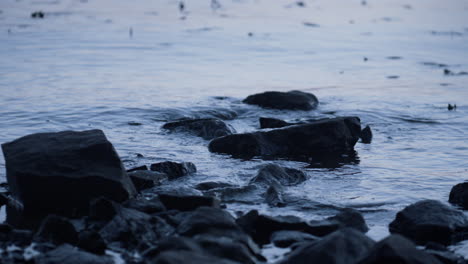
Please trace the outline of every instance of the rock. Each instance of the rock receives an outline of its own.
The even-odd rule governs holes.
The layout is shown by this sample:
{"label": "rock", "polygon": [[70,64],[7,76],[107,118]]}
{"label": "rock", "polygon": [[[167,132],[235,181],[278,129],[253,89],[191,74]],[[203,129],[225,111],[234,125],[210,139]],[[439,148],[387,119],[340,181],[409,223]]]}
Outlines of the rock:
{"label": "rock", "polygon": [[283,196],[281,190],[279,190],[273,186],[270,186],[267,190],[264,196],[265,196],[265,204],[266,202],[269,206],[276,207],[282,207],[286,205],[283,199]]}
{"label": "rock", "polygon": [[9,246],[14,245],[20,247],[26,247],[27,245],[31,244],[33,238],[33,234],[32,231],[28,230],[14,229],[11,225],[5,224],[0,224],[0,250],[3,246],[3,248],[7,248]]}
{"label": "rock", "polygon": [[321,120],[312,123],[287,127],[264,132],[263,131],[250,133],[229,135],[212,140],[209,144],[209,150],[212,152],[229,154],[235,157],[250,158],[257,156],[262,157],[273,157],[288,158],[318,156],[322,156],[326,154],[342,154],[353,150],[354,146],[358,139],[361,131],[359,118],[355,117],[340,117],[331,119]]}
{"label": "rock", "polygon": [[299,184],[303,182],[308,179],[307,175],[303,172],[299,170],[291,168],[283,167],[279,166],[275,164],[267,164],[260,169],[257,174],[250,182],[251,183],[263,185],[268,186],[272,186],[280,188],[284,186],[291,186]]}
{"label": "rock", "polygon": [[154,217],[136,210],[120,207],[113,219],[104,226],[99,232],[101,236],[107,244],[112,243],[117,245],[117,247],[129,250],[137,250],[142,251],[147,249],[154,245],[159,239],[173,234],[174,230],[166,221],[158,217]]}
{"label": "rock", "polygon": [[161,184],[161,182],[167,179],[167,175],[166,174],[154,171],[138,170],[137,171],[129,172],[128,174],[134,185],[137,191],[139,192],[145,189],[148,189]]}
{"label": "rock", "polygon": [[234,185],[229,183],[219,182],[204,182],[197,184],[195,187],[197,190],[206,191],[214,189],[230,187],[233,187]]}
{"label": "rock", "polygon": [[287,122],[286,121],[274,118],[270,118],[260,117],[259,119],[260,127],[261,129],[272,128],[280,128],[292,125],[294,125]]}
{"label": "rock", "polygon": [[347,227],[354,228],[364,233],[366,233],[369,229],[365,221],[365,220],[360,212],[354,209],[350,208],[346,208],[336,215],[332,217],[327,218],[327,220],[331,221],[335,221],[339,223],[341,227]]}
{"label": "rock", "polygon": [[363,129],[361,131],[360,136],[362,143],[368,144],[371,143],[372,139],[372,133],[371,129],[368,125]]}
{"label": "rock", "polygon": [[95,254],[102,255],[104,254],[107,247],[107,246],[100,234],[98,232],[91,230],[84,230],[79,233],[79,237],[77,245],[80,248],[88,252]]}
{"label": "rock", "polygon": [[37,233],[36,234],[36,238],[43,241],[49,241],[53,243],[58,245],[66,243],[74,245],[78,243],[78,234],[75,228],[71,222],[67,219],[63,217],[55,215],[48,215],[43,221]]}
{"label": "rock", "polygon": [[273,233],[271,237],[271,241],[276,247],[285,248],[289,247],[293,244],[299,242],[313,241],[317,241],[319,238],[315,236],[303,232],[297,231],[278,231]]}
{"label": "rock", "polygon": [[34,18],[42,18],[40,19],[44,18],[45,14],[44,16],[44,12],[40,11],[34,11],[36,12],[31,13],[31,17]]}
{"label": "rock", "polygon": [[196,171],[196,167],[193,163],[189,162],[185,162],[179,163],[168,161],[164,161],[166,162],[163,162],[151,164],[150,169],[153,171],[161,172],[166,174],[169,180],[172,180],[184,176],[195,173]]}
{"label": "rock", "polygon": [[220,258],[205,254],[188,251],[179,250],[181,251],[166,251],[162,253],[150,263],[159,264],[179,264],[183,263],[198,264],[217,263],[215,264],[240,264],[239,262],[235,262],[230,260]]}
{"label": "rock", "polygon": [[227,212],[221,209],[209,207],[200,207],[195,210],[187,214],[180,223],[177,228],[177,232],[182,235],[187,236],[193,236],[197,234],[204,233],[208,232],[211,229],[219,228],[220,229],[230,229],[241,233],[241,230],[236,223],[235,219]]}
{"label": "rock", "polygon": [[142,171],[147,171],[148,169],[149,168],[145,165],[141,166],[135,167],[134,168],[127,170],[127,172]]}
{"label": "rock", "polygon": [[297,248],[283,259],[278,262],[278,264],[306,264],[310,263],[331,264],[353,264],[366,255],[373,246],[374,246],[375,242],[357,230],[349,228],[344,228],[333,233],[316,242],[307,243]]}
{"label": "rock", "polygon": [[464,182],[456,185],[452,188],[449,197],[449,202],[451,203],[459,206],[466,210],[468,210],[468,182]]}
{"label": "rock", "polygon": [[411,264],[442,264],[438,260],[423,251],[417,249],[414,244],[410,241],[399,235],[392,235],[378,242],[363,258],[358,264],[375,264],[388,263]]}
{"label": "rock", "polygon": [[232,134],[232,130],[222,121],[217,119],[208,118],[210,119],[199,119],[185,120],[167,123],[163,125],[163,128],[172,131],[179,131],[188,132],[192,133],[197,136],[209,140],[215,138]]}
{"label": "rock", "polygon": [[67,244],[65,244],[57,248],[44,254],[42,254],[35,258],[35,264],[113,264],[114,262],[111,257],[107,256],[100,256],[96,255],[83,251],[82,251],[77,248]]}
{"label": "rock", "polygon": [[270,91],[258,94],[251,95],[242,101],[247,104],[257,105],[264,108],[269,108],[287,110],[311,110],[316,108],[318,104],[318,100],[315,95],[299,91],[279,92]]}
{"label": "rock", "polygon": [[100,221],[104,221],[106,222],[111,220],[117,214],[120,209],[120,205],[114,202],[103,197],[102,197],[95,199],[91,202],[89,215],[90,219]]}
{"label": "rock", "polygon": [[122,204],[126,207],[140,211],[148,214],[152,214],[162,212],[166,210],[166,208],[159,199],[160,198],[156,197],[149,200],[143,199],[131,199]]}
{"label": "rock", "polygon": [[[39,133],[26,136],[2,145],[6,163],[7,178],[12,196],[21,203],[21,216],[29,221],[37,224],[40,219],[49,214],[56,214],[68,216],[77,216],[87,214],[90,201],[95,198],[103,196],[116,201],[122,202],[136,194],[135,188],[126,173],[120,159],[111,143],[106,138],[102,130],[89,130],[80,132],[67,131],[55,133]],[[17,218],[14,225],[21,224]]]}
{"label": "rock", "polygon": [[157,242],[156,246],[153,247],[147,250],[143,253],[143,257],[151,263],[153,259],[157,257],[160,254],[165,251],[188,251],[202,253],[205,251],[201,247],[196,241],[191,238],[185,237],[168,237],[164,238]]}
{"label": "rock", "polygon": [[173,209],[181,211],[191,211],[196,209],[196,208],[204,206],[218,208],[220,207],[220,202],[217,198],[213,197],[203,196],[181,195],[163,194],[159,194],[158,196],[163,205],[169,210]]}
{"label": "rock", "polygon": [[425,252],[435,258],[439,261],[444,264],[465,264],[467,263],[465,259],[461,256],[452,252],[446,250],[446,249],[442,251],[438,250],[426,249]]}
{"label": "rock", "polygon": [[2,207],[2,206],[7,204],[9,200],[9,199],[5,194],[1,193],[0,194],[0,207]]}
{"label": "rock", "polygon": [[468,217],[464,215],[462,211],[456,210],[438,201],[432,200],[422,200],[406,207],[402,211],[398,212],[394,221],[390,223],[389,228],[390,232],[400,234],[412,240],[418,244],[424,244],[428,242],[436,242],[445,245],[449,245],[468,238]]}

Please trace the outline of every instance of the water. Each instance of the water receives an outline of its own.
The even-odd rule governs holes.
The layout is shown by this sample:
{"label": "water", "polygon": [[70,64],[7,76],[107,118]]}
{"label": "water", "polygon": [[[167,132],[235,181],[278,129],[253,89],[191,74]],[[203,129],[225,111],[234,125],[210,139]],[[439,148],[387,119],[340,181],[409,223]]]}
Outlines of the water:
{"label": "water", "polygon": [[[255,209],[271,214],[293,214],[313,220],[335,214],[337,208],[352,207],[363,212],[371,229],[369,236],[379,239],[388,234],[387,226],[398,210],[415,201],[428,198],[447,201],[451,186],[468,179],[468,75],[444,75],[444,68],[456,73],[468,71],[468,2],[461,0],[442,1],[410,0],[369,1],[364,5],[359,1],[306,1],[304,9],[291,1],[242,0],[221,2],[222,9],[212,10],[208,1],[186,1],[186,13],[179,13],[177,1],[135,1],[113,0],[90,1],[60,0],[52,1],[2,0],[0,4],[0,120],[1,142],[7,142],[27,134],[46,131],[102,129],[114,144],[127,168],[165,160],[195,162],[198,173],[172,184],[190,186],[205,181],[221,181],[242,185],[252,178],[260,165],[271,161],[243,161],[207,152],[208,141],[183,134],[169,134],[161,129],[164,122],[184,117],[211,117],[214,111],[238,114],[237,119],[225,121],[239,132],[258,130],[258,116],[278,117],[291,121],[311,118],[356,115],[373,129],[374,139],[371,145],[356,144],[358,159],[337,168],[314,168],[305,163],[290,161],[275,161],[280,164],[303,169],[311,177],[304,184],[286,189],[288,206],[284,208],[271,208],[264,204],[233,203],[227,206],[231,211]],[[240,103],[247,95],[268,90],[288,91],[295,89],[315,93],[321,102],[317,111],[299,112],[264,110]],[[40,9],[45,12],[45,19],[32,19],[29,14]],[[5,180],[4,159],[0,158],[0,182]],[[457,111],[447,111],[447,103],[457,103]],[[139,122],[142,126],[131,126],[128,122]]]}

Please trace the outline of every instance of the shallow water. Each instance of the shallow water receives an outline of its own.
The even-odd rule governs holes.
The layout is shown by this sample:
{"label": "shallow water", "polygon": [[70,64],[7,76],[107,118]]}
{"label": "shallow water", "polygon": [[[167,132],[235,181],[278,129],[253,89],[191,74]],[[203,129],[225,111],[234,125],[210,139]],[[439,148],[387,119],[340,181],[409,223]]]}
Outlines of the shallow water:
{"label": "shallow water", "polygon": [[[177,1],[127,1],[121,0],[53,1],[1,0],[0,7],[0,128],[3,143],[27,134],[46,131],[102,129],[114,145],[128,168],[163,160],[193,161],[198,169],[197,174],[173,183],[190,186],[205,181],[222,181],[242,185],[252,178],[260,164],[271,162],[304,169],[311,178],[304,183],[287,189],[288,207],[271,208],[264,204],[232,203],[227,206],[232,211],[259,209],[270,214],[292,214],[311,219],[318,219],[334,214],[339,207],[352,207],[361,211],[371,227],[370,236],[378,240],[387,234],[387,226],[398,210],[415,201],[428,198],[446,201],[452,185],[468,179],[468,75],[457,74],[468,70],[468,2],[460,0],[442,1],[402,0],[369,1],[364,5],[359,1],[305,1],[305,7],[300,7],[292,1],[241,0],[221,1],[222,9],[212,10],[208,1],[187,1],[185,14],[179,13]],[[283,118],[289,121],[357,114],[364,125],[370,124],[375,135],[372,144],[356,144],[357,160],[332,168],[322,168],[299,162],[285,161],[238,160],[207,152],[208,141],[184,134],[170,134],[160,128],[164,122],[185,117],[209,117],[219,113],[238,114],[236,119],[226,121],[239,132],[258,130],[258,116]],[[288,91],[293,89],[315,93],[321,102],[318,109],[310,112],[265,110],[242,104],[241,100],[247,95],[268,90]],[[45,12],[45,19],[32,19],[29,14],[40,9]],[[0,182],[5,180],[4,159],[0,158]],[[447,111],[447,103],[457,103],[457,111]],[[448,68],[454,75],[443,74]],[[142,123],[137,126],[128,123]]]}

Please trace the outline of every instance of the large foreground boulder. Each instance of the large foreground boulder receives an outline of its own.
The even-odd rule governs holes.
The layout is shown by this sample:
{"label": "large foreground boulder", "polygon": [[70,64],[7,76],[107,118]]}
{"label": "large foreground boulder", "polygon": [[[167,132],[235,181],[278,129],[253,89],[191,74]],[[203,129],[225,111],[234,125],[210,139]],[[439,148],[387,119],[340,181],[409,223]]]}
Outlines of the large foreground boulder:
{"label": "large foreground boulder", "polygon": [[175,132],[188,132],[205,139],[210,140],[214,138],[232,134],[232,130],[221,120],[212,118],[206,119],[194,119],[177,121],[173,122],[169,122],[163,125],[163,128]]}
{"label": "large foreground boulder", "polygon": [[389,224],[389,228],[390,232],[400,234],[412,240],[418,244],[424,245],[429,242],[436,242],[445,245],[449,245],[468,238],[468,217],[462,212],[435,200],[423,200],[408,206],[401,211],[397,213],[395,220]]}
{"label": "large foreground boulder", "polygon": [[311,110],[316,108],[318,104],[318,100],[316,96],[312,94],[299,91],[280,92],[271,91],[267,92],[251,95],[242,101],[247,104],[257,105],[264,108],[280,109],[289,110]]}
{"label": "large foreground boulder", "polygon": [[41,218],[46,215],[52,213],[69,216],[81,215],[87,213],[90,201],[97,197],[103,196],[116,201],[125,201],[136,193],[135,188],[128,176],[117,153],[112,145],[101,130],[90,130],[81,132],[67,131],[55,133],[39,133],[26,136],[2,145],[6,163],[7,178],[12,196],[18,201],[21,209],[21,215],[28,219]]}
{"label": "large foreground boulder", "polygon": [[452,188],[449,197],[449,202],[451,203],[459,206],[466,210],[468,210],[468,182],[464,182],[456,185]]}
{"label": "large foreground boulder", "polygon": [[307,124],[291,126],[264,132],[259,132],[229,135],[212,140],[209,145],[209,150],[213,152],[233,155],[234,157],[251,158],[255,156],[266,157],[283,157],[288,158],[308,156],[321,156],[329,154],[341,154],[353,150],[354,146],[358,140],[361,132],[360,119],[357,117],[339,117],[337,118],[320,120]]}

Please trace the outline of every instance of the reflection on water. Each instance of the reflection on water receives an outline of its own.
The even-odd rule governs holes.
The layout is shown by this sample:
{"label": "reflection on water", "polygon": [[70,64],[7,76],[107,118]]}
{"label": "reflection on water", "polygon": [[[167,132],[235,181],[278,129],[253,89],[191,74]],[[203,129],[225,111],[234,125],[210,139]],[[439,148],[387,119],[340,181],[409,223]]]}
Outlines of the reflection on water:
{"label": "reflection on water", "polygon": [[[384,235],[397,210],[418,199],[431,198],[446,201],[451,187],[468,178],[468,109],[464,99],[468,97],[468,76],[459,73],[468,71],[467,50],[468,4],[461,0],[451,2],[418,0],[408,2],[389,0],[361,4],[353,1],[305,1],[301,8],[290,1],[223,1],[220,9],[212,10],[208,1],[186,2],[185,19],[181,20],[177,1],[140,2],[119,0],[107,1],[5,1],[0,3],[0,126],[3,143],[34,132],[101,128],[114,144],[126,166],[131,167],[166,160],[194,162],[198,168],[197,175],[173,182],[177,186],[191,186],[204,181],[222,181],[243,187],[255,175],[259,165],[270,162],[305,170],[311,178],[302,184],[285,190],[286,208],[273,208],[255,200],[250,203],[232,203],[227,206],[232,211],[255,209],[273,214],[292,214],[311,219],[318,219],[335,213],[338,208],[353,207],[363,212],[371,227],[370,236],[377,238]],[[164,122],[188,118],[221,118],[240,133],[259,130],[258,116],[273,117],[296,122],[344,115],[360,116],[363,125],[370,125],[374,135],[372,144],[356,143],[356,153],[340,157],[306,160],[241,160],[207,152],[208,141],[184,134],[169,134],[160,128]],[[242,104],[241,100],[248,95],[266,90],[302,90],[316,94],[320,101],[319,109],[311,112],[267,110]],[[30,12],[44,10],[44,19],[30,19]],[[5,180],[4,158],[0,162],[0,179]],[[456,111],[447,111],[448,103],[457,104]]]}

